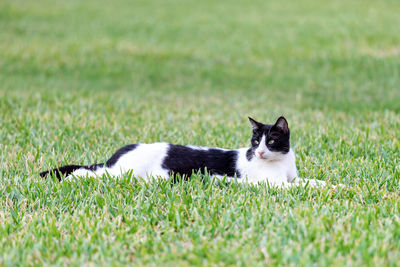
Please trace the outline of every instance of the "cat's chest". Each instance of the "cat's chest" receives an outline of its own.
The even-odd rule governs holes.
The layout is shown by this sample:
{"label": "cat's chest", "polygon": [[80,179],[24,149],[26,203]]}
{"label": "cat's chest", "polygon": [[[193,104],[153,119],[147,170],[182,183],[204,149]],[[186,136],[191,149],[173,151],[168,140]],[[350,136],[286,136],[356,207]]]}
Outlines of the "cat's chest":
{"label": "cat's chest", "polygon": [[277,180],[281,180],[285,181],[287,178],[287,171],[285,165],[281,163],[265,163],[259,164],[254,162],[247,165],[242,171],[244,175],[243,176],[248,178],[250,180],[262,181],[267,179],[272,180],[270,179]]}
{"label": "cat's chest", "polygon": [[238,162],[238,168],[241,174],[241,177],[248,180],[250,182],[258,182],[267,180],[272,183],[276,183],[279,184],[283,182],[287,182],[288,176],[288,166],[287,162],[283,161],[270,162],[262,160],[254,159],[249,161],[242,159],[244,160]]}

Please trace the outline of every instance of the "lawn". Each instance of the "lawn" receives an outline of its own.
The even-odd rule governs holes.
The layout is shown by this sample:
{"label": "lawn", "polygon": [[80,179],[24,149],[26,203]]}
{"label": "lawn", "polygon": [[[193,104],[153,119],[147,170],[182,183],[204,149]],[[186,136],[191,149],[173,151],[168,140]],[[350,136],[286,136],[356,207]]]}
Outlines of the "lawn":
{"label": "lawn", "polygon": [[[0,5],[0,265],[121,265],[129,263],[154,266],[217,265],[261,266],[265,264],[289,266],[398,265],[400,260],[400,140],[400,3],[395,1],[342,0],[338,1],[247,1],[243,0],[211,1],[173,0],[103,1],[1,0]],[[38,172],[64,164],[84,164],[104,162],[117,148],[130,143],[163,141],[173,143],[235,148],[248,146],[251,134],[247,116],[272,124],[279,115],[286,115],[291,129],[291,143],[297,154],[299,177],[326,180],[331,186],[342,182],[347,188],[335,190],[331,189],[297,188],[282,190],[264,185],[215,185],[210,177],[195,176],[188,182],[171,183],[160,180],[146,182],[127,175],[118,180],[111,177],[93,178],[59,183],[56,179],[41,179]]]}

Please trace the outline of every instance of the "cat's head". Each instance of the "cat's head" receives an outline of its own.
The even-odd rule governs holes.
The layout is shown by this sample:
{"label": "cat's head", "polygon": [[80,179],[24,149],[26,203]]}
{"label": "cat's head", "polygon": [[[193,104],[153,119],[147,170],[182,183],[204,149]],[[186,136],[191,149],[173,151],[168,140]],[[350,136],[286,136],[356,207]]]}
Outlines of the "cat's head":
{"label": "cat's head", "polygon": [[250,122],[252,126],[253,131],[253,135],[251,139],[251,143],[252,147],[249,150],[247,155],[250,160],[253,156],[260,159],[271,161],[280,160],[283,156],[289,152],[290,148],[290,133],[287,120],[282,116],[277,119],[276,124],[269,125],[258,122],[253,119],[249,117]]}

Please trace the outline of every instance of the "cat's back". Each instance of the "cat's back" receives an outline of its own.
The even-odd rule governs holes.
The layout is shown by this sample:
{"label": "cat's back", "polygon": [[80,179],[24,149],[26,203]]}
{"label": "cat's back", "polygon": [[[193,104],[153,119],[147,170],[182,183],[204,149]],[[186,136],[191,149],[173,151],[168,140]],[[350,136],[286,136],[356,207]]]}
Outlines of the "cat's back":
{"label": "cat's back", "polygon": [[156,143],[144,144],[142,143],[125,146],[118,150],[107,162],[108,171],[112,173],[118,173],[133,170],[133,174],[144,177],[151,174],[168,178],[171,173],[189,176],[194,172],[207,170],[210,174],[217,175],[240,176],[236,168],[239,151],[213,147],[203,147],[187,145],[180,145],[165,143]]}

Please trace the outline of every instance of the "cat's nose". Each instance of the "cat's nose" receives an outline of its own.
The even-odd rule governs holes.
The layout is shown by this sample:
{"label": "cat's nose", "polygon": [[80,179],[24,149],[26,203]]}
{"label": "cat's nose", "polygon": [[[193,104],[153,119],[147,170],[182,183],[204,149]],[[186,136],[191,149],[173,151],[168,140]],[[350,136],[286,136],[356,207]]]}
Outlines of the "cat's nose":
{"label": "cat's nose", "polygon": [[259,151],[261,152],[258,152],[260,156],[263,156],[264,152],[263,151]]}

